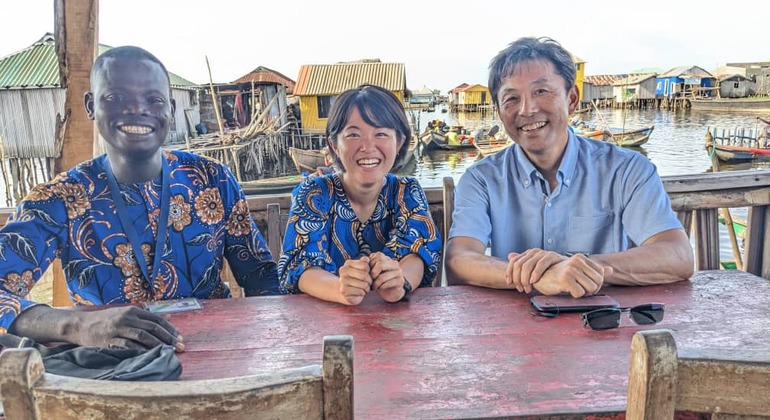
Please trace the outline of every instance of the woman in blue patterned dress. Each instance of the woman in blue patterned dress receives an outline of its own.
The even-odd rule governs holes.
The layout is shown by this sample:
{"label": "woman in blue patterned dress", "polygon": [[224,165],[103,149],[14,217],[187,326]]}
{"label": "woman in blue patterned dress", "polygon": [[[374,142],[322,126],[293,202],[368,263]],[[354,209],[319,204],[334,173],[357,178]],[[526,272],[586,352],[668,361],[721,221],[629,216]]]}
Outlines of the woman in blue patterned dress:
{"label": "woman in blue patterned dress", "polygon": [[307,179],[294,189],[291,209],[278,268],[281,288],[290,293],[303,292],[325,300],[351,305],[358,305],[369,291],[375,291],[384,300],[394,303],[403,299],[414,289],[431,284],[441,260],[442,242],[437,228],[430,215],[426,198],[421,186],[414,178],[396,176],[390,172],[406,159],[411,134],[401,101],[390,91],[376,86],[365,85],[343,92],[333,103],[326,130],[330,153],[340,172]]}

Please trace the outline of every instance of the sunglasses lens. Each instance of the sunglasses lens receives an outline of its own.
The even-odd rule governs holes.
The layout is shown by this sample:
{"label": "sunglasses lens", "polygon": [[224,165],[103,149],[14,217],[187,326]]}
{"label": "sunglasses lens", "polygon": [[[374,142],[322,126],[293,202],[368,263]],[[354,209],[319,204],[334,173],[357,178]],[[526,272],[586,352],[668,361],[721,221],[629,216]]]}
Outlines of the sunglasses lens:
{"label": "sunglasses lens", "polygon": [[661,321],[664,316],[664,311],[665,305],[661,303],[652,303],[650,304],[640,305],[631,309],[629,312],[632,320],[639,325],[645,325],[654,324]]}
{"label": "sunglasses lens", "polygon": [[603,330],[607,329],[618,328],[620,324],[620,310],[614,309],[598,309],[581,315],[584,321],[584,324],[595,330]]}

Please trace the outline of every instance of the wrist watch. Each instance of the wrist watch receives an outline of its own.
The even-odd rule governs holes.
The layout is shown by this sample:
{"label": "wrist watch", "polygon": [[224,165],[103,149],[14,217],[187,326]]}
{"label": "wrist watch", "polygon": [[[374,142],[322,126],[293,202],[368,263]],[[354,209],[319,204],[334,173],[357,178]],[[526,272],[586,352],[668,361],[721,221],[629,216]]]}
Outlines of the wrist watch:
{"label": "wrist watch", "polygon": [[401,299],[402,300],[406,300],[407,296],[412,292],[412,286],[406,278],[404,275],[404,281],[403,285],[404,295]]}

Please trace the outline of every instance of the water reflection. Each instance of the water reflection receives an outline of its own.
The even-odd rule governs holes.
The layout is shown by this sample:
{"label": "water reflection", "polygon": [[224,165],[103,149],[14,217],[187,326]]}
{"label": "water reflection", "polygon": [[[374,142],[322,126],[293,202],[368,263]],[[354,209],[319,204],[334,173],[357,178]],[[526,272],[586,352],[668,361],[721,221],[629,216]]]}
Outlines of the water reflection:
{"label": "water reflection", "polygon": [[[661,176],[700,173],[710,170],[711,165],[709,157],[704,148],[705,133],[709,127],[730,128],[741,127],[754,129],[762,127],[756,120],[756,114],[725,113],[684,110],[673,111],[602,109],[581,114],[582,119],[591,124],[630,128],[655,125],[649,141],[643,147],[637,150],[646,155],[657,167]],[[435,112],[425,112],[415,111],[415,121],[419,123],[420,130],[424,130],[429,120],[438,119],[450,125],[463,125],[470,128],[500,124],[496,114],[492,109],[474,113],[443,113],[438,107]],[[416,176],[424,176],[426,181],[437,179],[457,173],[432,173],[424,168]],[[750,168],[770,168],[770,162],[756,162]],[[444,170],[440,165],[436,170]]]}

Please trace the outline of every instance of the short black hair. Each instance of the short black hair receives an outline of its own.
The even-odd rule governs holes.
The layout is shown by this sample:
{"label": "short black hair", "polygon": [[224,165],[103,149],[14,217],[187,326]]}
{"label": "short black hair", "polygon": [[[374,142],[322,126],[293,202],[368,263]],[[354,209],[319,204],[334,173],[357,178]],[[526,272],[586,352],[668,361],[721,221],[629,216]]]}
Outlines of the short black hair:
{"label": "short black hair", "polygon": [[509,46],[502,50],[490,61],[488,86],[495,106],[499,107],[498,97],[497,93],[502,84],[502,79],[512,74],[520,64],[527,61],[543,59],[550,61],[554,67],[555,72],[565,80],[565,87],[567,91],[575,84],[576,74],[576,69],[571,54],[556,41],[547,37],[522,37],[508,45]]}
{"label": "short black hair", "polygon": [[170,77],[166,68],[162,62],[155,56],[146,50],[142,48],[134,46],[120,46],[108,50],[98,56],[93,64],[90,75],[90,82],[92,86],[95,84],[95,77],[106,69],[109,61],[113,59],[127,58],[139,60],[147,60],[158,64],[162,70],[171,89]]}
{"label": "short black hair", "polygon": [[[392,171],[401,167],[405,161],[411,138],[411,131],[402,102],[398,98],[395,94],[388,90],[375,85],[365,84],[353,89],[347,90],[335,98],[330,111],[325,133],[327,140],[330,144],[336,145],[338,135],[344,129],[351,111],[356,107],[364,121],[371,126],[379,128],[389,128],[396,131],[397,141],[403,141],[398,151]],[[335,163],[341,170],[345,170],[339,158],[331,147],[329,153]]]}

